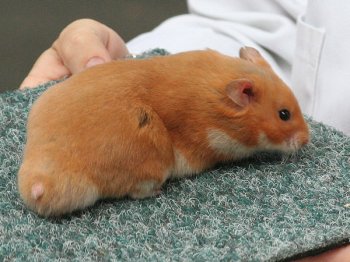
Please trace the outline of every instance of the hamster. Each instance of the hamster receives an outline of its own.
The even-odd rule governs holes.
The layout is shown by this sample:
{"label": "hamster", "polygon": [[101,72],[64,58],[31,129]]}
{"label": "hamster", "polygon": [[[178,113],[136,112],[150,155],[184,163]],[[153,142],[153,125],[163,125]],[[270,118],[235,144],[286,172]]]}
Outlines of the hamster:
{"label": "hamster", "polygon": [[92,205],[99,199],[128,197],[139,199],[155,196],[161,193],[162,184],[169,178],[179,178],[194,175],[212,167],[217,163],[238,160],[260,151],[295,152],[309,141],[309,132],[295,96],[282,80],[274,73],[270,66],[256,49],[245,47],[240,50],[240,58],[229,57],[212,50],[184,52],[177,54],[140,60],[120,60],[97,66],[75,75],[47,90],[35,102],[30,112],[27,125],[27,139],[22,163],[18,173],[18,186],[21,197],[27,206],[42,216],[60,216]]}

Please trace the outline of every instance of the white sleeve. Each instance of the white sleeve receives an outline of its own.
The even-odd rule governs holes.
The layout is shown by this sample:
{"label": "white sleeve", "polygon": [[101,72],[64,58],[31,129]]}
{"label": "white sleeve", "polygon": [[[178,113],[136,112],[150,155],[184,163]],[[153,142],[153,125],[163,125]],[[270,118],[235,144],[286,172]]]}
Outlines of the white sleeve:
{"label": "white sleeve", "polygon": [[305,8],[305,0],[193,0],[188,0],[189,14],[182,15],[171,18],[167,20],[150,32],[141,35],[130,41],[128,45],[130,52],[137,53],[157,47],[167,49],[169,52],[174,53],[191,50],[210,48],[231,56],[237,56],[239,48],[245,45],[255,47],[264,55],[274,68],[285,80],[289,81],[289,74],[293,56],[296,33],[296,17]]}

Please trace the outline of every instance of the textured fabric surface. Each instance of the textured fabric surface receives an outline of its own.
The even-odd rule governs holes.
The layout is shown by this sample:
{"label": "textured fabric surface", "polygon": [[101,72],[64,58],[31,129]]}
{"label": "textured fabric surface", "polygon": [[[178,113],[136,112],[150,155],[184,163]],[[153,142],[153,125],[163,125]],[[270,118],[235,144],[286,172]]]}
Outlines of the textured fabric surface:
{"label": "textured fabric surface", "polygon": [[[16,176],[21,160],[22,151],[25,141],[25,128],[28,111],[37,97],[54,82],[51,82],[32,90],[8,92],[0,94],[0,261],[16,260],[45,261],[49,259],[60,259],[64,261],[84,260],[89,261],[123,260],[138,261],[275,261],[289,259],[323,250],[348,242],[350,237],[350,138],[324,125],[309,120],[312,139],[309,145],[296,154],[289,156],[282,156],[278,154],[264,154],[239,162],[220,166],[193,178],[170,181],[164,186],[162,194],[158,197],[142,200],[119,199],[101,201],[91,208],[60,219],[49,219],[41,218],[26,208],[19,197],[16,182]],[[161,50],[155,50],[156,54],[167,54]]]}

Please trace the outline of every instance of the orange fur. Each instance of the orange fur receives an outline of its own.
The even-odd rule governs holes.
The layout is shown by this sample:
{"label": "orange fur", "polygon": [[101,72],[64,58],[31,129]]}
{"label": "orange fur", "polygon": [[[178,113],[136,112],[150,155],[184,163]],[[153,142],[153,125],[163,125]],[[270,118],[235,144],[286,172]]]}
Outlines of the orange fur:
{"label": "orange fur", "polygon": [[[258,150],[270,150],[293,151],[308,142],[308,129],[295,98],[291,91],[273,72],[257,51],[250,48],[241,49],[241,59],[228,57],[213,51],[196,51],[142,60],[127,60],[112,62],[89,69],[47,90],[35,103],[29,114],[27,140],[23,162],[18,175],[19,190],[22,198],[29,207],[44,216],[61,215],[91,205],[100,198],[130,196],[134,198],[142,198],[158,194],[164,181],[170,177],[179,177],[201,172],[219,162],[238,159],[249,155]],[[281,121],[277,111],[285,108],[291,111],[292,118],[288,121]],[[228,86],[239,90],[227,91]],[[250,85],[252,89],[245,93]]]}

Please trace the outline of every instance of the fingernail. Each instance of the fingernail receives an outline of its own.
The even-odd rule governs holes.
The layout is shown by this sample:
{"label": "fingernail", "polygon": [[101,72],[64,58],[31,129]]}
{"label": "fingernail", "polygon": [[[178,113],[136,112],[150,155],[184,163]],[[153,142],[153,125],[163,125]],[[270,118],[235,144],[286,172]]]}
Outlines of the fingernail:
{"label": "fingernail", "polygon": [[87,61],[86,68],[89,68],[96,65],[105,63],[105,60],[99,57],[95,57],[91,58],[88,62]]}

